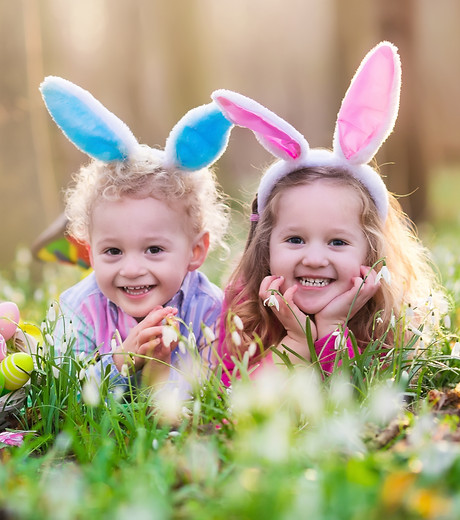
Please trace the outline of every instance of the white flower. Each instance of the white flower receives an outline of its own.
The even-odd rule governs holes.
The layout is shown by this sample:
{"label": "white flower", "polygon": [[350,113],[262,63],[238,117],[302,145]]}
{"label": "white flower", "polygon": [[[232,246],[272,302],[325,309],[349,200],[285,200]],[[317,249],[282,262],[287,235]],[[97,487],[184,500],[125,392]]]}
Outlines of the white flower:
{"label": "white flower", "polygon": [[233,317],[233,322],[236,328],[241,331],[245,328],[241,319],[238,315],[235,314]]}
{"label": "white flower", "polygon": [[453,347],[452,349],[451,356],[453,357],[460,358],[460,342],[456,342]]}
{"label": "white flower", "polygon": [[409,303],[406,309],[406,317],[410,319],[414,317],[414,311],[411,305]]}
{"label": "white flower", "polygon": [[128,377],[129,375],[129,368],[127,364],[123,364],[121,368],[121,372],[120,372],[123,377]]}
{"label": "white flower", "polygon": [[172,343],[177,342],[178,338],[178,335],[177,330],[175,327],[168,325],[163,325],[162,328],[162,337],[163,343],[168,349]]}
{"label": "white flower", "polygon": [[82,399],[87,405],[92,407],[97,406],[100,402],[100,394],[98,385],[94,379],[90,378],[84,383],[82,390]]}
{"label": "white flower", "polygon": [[416,336],[420,337],[422,336],[422,332],[418,329],[414,327],[408,327],[408,330],[414,334]]}
{"label": "white flower", "polygon": [[52,367],[52,372],[55,379],[58,379],[60,374],[60,370],[55,366]]}
{"label": "white flower", "polygon": [[48,345],[53,346],[54,344],[54,340],[52,336],[48,333],[46,333],[45,335],[46,343],[47,341]]}
{"label": "white flower", "polygon": [[159,442],[158,441],[155,437],[152,442],[152,448],[155,450],[157,450],[159,446]]}
{"label": "white flower", "polygon": [[392,313],[390,320],[390,326],[394,329],[396,325],[396,320],[394,314]]}
{"label": "white flower", "polygon": [[83,368],[82,368],[79,373],[78,379],[81,381],[85,378],[86,374],[86,370]]}
{"label": "white flower", "polygon": [[251,342],[248,348],[248,351],[249,357],[253,357],[255,354],[257,350],[257,346],[255,342]]}
{"label": "white flower", "polygon": [[53,303],[52,302],[48,310],[47,317],[48,321],[50,322],[54,322],[56,319],[56,313],[55,308]]}
{"label": "white flower", "polygon": [[215,341],[216,339],[215,333],[214,332],[210,327],[206,326],[205,326],[203,330],[203,334],[207,341],[211,343]]}
{"label": "white flower", "polygon": [[451,319],[449,315],[447,314],[446,314],[443,319],[444,324],[445,328],[450,329],[451,327]]}
{"label": "white flower", "polygon": [[376,277],[375,282],[375,284],[379,283],[382,278],[386,283],[386,284],[391,285],[391,274],[386,265],[383,265]]}
{"label": "white flower", "polygon": [[231,335],[232,341],[235,346],[238,347],[240,346],[242,342],[240,334],[236,331],[233,331]]}
{"label": "white flower", "polygon": [[271,294],[268,298],[263,301],[263,304],[264,306],[275,307],[278,312],[279,310],[279,303],[277,298],[275,294]]}
{"label": "white flower", "polygon": [[179,349],[182,354],[185,354],[187,350],[186,347],[186,343],[185,345],[184,341],[179,341],[178,345]]}

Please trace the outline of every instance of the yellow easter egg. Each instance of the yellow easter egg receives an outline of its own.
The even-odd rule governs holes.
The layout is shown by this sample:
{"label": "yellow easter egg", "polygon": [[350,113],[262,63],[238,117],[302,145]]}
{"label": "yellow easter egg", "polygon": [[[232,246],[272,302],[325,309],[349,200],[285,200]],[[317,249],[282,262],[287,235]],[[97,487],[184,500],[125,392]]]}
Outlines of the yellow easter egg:
{"label": "yellow easter egg", "polygon": [[27,382],[34,367],[32,357],[28,354],[21,352],[16,352],[6,357],[0,364],[0,371],[3,375],[5,380],[5,389],[12,391],[21,388]]}

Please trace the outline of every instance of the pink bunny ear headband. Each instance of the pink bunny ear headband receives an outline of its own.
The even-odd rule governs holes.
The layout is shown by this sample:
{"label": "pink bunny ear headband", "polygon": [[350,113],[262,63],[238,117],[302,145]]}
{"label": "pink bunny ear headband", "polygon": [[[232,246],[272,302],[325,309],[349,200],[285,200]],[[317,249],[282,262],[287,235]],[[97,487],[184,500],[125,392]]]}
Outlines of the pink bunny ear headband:
{"label": "pink bunny ear headband", "polygon": [[[105,107],[86,90],[60,77],[47,76],[40,86],[40,90],[48,111],[65,136],[78,148],[92,158],[105,162],[122,162],[142,157],[142,148],[127,125]],[[153,150],[164,167],[177,168],[185,172],[192,172],[210,165],[220,157],[226,148],[232,124],[222,113],[217,105],[213,102],[193,109],[186,113],[172,129],[166,142],[165,150]]]}
{"label": "pink bunny ear headband", "polygon": [[352,80],[343,100],[337,119],[333,140],[333,150],[319,149],[310,149],[308,142],[297,130],[284,120],[255,101],[240,94],[226,90],[216,90],[211,96],[231,123],[252,130],[261,144],[271,153],[281,159],[269,168],[261,180],[258,191],[258,212],[261,214],[274,187],[279,180],[290,173],[302,168],[323,166],[343,168],[364,185],[369,192],[383,221],[386,219],[388,208],[388,191],[379,174],[368,164],[393,129],[398,113],[401,82],[401,66],[397,48],[389,42],[381,42],[366,55]]}

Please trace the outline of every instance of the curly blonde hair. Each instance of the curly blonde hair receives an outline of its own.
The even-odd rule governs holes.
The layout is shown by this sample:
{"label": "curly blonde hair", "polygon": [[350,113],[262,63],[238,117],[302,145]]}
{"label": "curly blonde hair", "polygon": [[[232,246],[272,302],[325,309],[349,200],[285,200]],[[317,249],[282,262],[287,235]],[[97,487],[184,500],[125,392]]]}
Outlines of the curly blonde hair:
{"label": "curly blonde hair", "polygon": [[[434,292],[442,294],[427,251],[417,237],[415,228],[403,212],[396,198],[389,193],[389,210],[385,223],[379,216],[375,204],[368,191],[362,184],[343,169],[326,167],[312,167],[298,170],[287,175],[278,182],[271,193],[266,206],[258,221],[252,223],[243,255],[231,276],[226,292],[226,304],[229,316],[238,315],[244,324],[240,349],[244,351],[253,342],[255,332],[265,348],[280,343],[286,332],[269,308],[265,307],[259,296],[259,290],[262,279],[270,274],[269,246],[271,233],[276,221],[278,200],[285,189],[320,181],[348,187],[356,191],[361,202],[361,223],[368,245],[367,265],[372,266],[384,259],[392,278],[391,284],[383,283],[373,298],[350,319],[348,325],[361,345],[367,344],[371,339],[381,337],[389,327],[390,320],[399,318],[408,304],[417,311],[421,301],[426,301]],[[257,197],[253,203],[252,211],[257,214]],[[226,345],[232,345],[227,329]],[[386,341],[390,344],[394,339],[388,334]],[[381,268],[382,262],[376,268]]]}
{"label": "curly blonde hair", "polygon": [[205,231],[209,232],[211,249],[218,247],[227,248],[223,239],[227,230],[229,212],[222,193],[218,187],[215,175],[208,167],[189,173],[178,169],[167,169],[162,166],[161,155],[155,150],[143,144],[141,153],[135,158],[122,162],[106,163],[94,160],[80,169],[73,179],[73,183],[65,192],[65,214],[68,220],[67,232],[77,240],[86,243],[90,240],[92,211],[96,203],[101,200],[118,200],[125,196],[137,198],[153,197],[172,204],[179,200],[183,202],[189,221],[190,228],[195,235]]}

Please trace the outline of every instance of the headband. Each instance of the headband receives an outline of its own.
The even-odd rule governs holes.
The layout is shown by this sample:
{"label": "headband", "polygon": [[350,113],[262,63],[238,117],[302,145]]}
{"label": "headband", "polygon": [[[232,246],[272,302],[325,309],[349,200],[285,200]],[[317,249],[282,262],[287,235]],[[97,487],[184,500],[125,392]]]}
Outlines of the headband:
{"label": "headband", "polygon": [[[39,87],[46,106],[52,118],[68,139],[78,148],[92,158],[105,162],[134,160],[143,156],[142,147],[126,124],[106,108],[87,91],[69,81],[59,77],[47,76]],[[227,145],[232,125],[214,102],[194,108],[185,114],[169,133],[164,150],[150,149],[157,155],[164,168],[176,168],[185,172],[198,170],[214,163],[223,153]]]}
{"label": "headband", "polygon": [[238,93],[222,89],[214,91],[211,96],[231,123],[252,130],[258,140],[266,149],[280,160],[273,164],[262,177],[258,191],[258,213],[262,213],[271,192],[278,181],[291,172],[307,167],[341,167],[366,187],[375,203],[382,221],[386,219],[388,208],[388,191],[379,174],[368,164],[393,129],[398,114],[401,82],[401,66],[397,48],[389,42],[381,42],[366,55],[354,76],[342,102],[338,115],[334,134],[332,151],[324,149],[310,149],[308,142],[293,126],[257,102]]}

